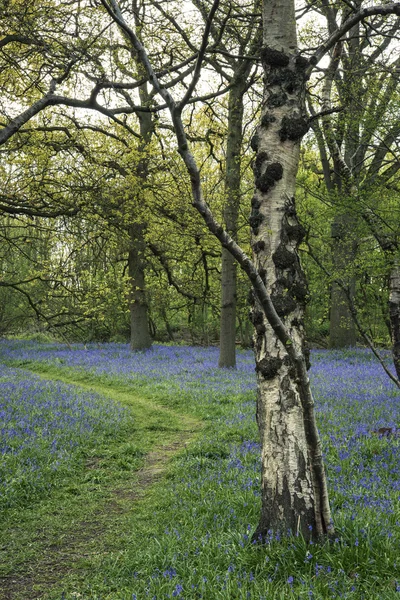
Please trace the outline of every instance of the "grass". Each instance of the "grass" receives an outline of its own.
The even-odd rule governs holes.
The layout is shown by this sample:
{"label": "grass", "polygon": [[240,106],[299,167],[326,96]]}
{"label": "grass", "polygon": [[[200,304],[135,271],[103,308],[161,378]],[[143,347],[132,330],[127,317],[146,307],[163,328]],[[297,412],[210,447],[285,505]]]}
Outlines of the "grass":
{"label": "grass", "polygon": [[[302,539],[271,534],[268,545],[251,545],[251,535],[259,515],[259,451],[254,415],[254,373],[251,354],[241,354],[237,372],[214,369],[215,349],[156,348],[153,352],[132,356],[124,346],[114,345],[66,351],[63,347],[12,342],[2,346],[3,359],[39,370],[48,377],[62,377],[65,382],[78,381],[86,393],[91,386],[134,410],[135,429],[129,439],[109,440],[86,451],[88,462],[52,489],[51,494],[16,512],[9,509],[1,539],[13,544],[5,569],[22,580],[30,572],[43,599],[140,600],[148,598],[223,599],[372,598],[392,599],[400,597],[400,533],[399,438],[381,438],[371,432],[382,426],[398,426],[398,393],[364,351],[314,353],[312,375],[326,457],[337,539],[324,545],[306,544]],[[146,455],[157,441],[169,445],[179,431],[196,428],[187,415],[202,419],[205,425],[195,440],[171,461],[167,474],[137,496],[132,491],[132,470],[139,466],[130,462],[122,448],[140,448]],[[33,574],[40,564],[45,577]],[[134,460],[145,460],[144,454]]]}
{"label": "grass", "polygon": [[2,420],[0,446],[0,509],[23,507],[45,494],[67,476],[70,471],[75,471],[83,453],[96,445],[107,445],[107,439],[113,436],[123,439],[129,430],[134,429],[134,421],[130,412],[115,403],[111,404],[99,395],[58,382],[43,381],[38,377],[24,371],[3,367],[0,376],[0,401]]}
{"label": "grass", "polygon": [[[126,392],[82,384],[77,388],[68,384],[69,378],[61,374],[56,382],[44,381],[30,372],[3,367],[0,392],[3,399],[2,408],[9,417],[3,427],[3,454],[1,482],[7,492],[1,494],[2,508],[0,523],[0,598],[32,598],[44,591],[65,573],[83,563],[89,556],[107,552],[115,542],[118,548],[125,529],[124,520],[133,502],[137,501],[148,482],[139,481],[148,452],[160,447],[165,452],[183,431],[187,438],[198,423],[185,416],[180,417],[164,407]],[[64,413],[80,417],[72,423],[61,419],[60,403]],[[53,439],[58,441],[57,449],[60,456],[53,457]],[[83,426],[89,423],[94,426],[91,432]],[[4,436],[4,430],[15,435]]]}

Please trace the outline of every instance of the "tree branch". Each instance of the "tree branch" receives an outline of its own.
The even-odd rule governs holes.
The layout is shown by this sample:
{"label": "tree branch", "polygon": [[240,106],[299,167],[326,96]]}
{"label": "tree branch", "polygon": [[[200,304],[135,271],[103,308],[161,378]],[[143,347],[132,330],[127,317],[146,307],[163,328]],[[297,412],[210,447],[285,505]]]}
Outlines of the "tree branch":
{"label": "tree branch", "polygon": [[361,21],[371,16],[378,15],[382,15],[387,16],[393,14],[400,16],[400,3],[390,3],[386,5],[374,6],[364,8],[355,13],[350,17],[339,27],[331,34],[327,41],[320,45],[310,58],[310,66],[306,71],[306,75],[310,75],[315,65],[317,65],[326,53],[350,30]]}

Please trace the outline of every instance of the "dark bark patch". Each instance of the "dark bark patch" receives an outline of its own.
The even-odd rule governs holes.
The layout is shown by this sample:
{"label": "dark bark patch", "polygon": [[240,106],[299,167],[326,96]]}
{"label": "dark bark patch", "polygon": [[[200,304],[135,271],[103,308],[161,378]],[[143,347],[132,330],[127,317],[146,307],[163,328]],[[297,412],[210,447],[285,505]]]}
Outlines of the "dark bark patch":
{"label": "dark bark patch", "polygon": [[265,380],[270,380],[274,378],[278,373],[282,365],[282,361],[280,358],[276,357],[267,356],[262,359],[256,363],[256,371],[262,375]]}
{"label": "dark bark patch", "polygon": [[264,320],[264,317],[262,312],[257,310],[254,310],[251,314],[250,318],[252,322],[255,327],[258,325],[263,324]]}
{"label": "dark bark patch", "polygon": [[298,55],[295,60],[295,63],[296,67],[299,71],[303,71],[307,69],[310,63],[307,58],[304,57],[300,55]]}
{"label": "dark bark patch", "polygon": [[295,367],[292,362],[289,356],[290,355],[285,355],[285,356],[283,360],[283,364],[288,368],[288,376],[293,380],[295,379],[296,375],[296,371]]}
{"label": "dark bark patch", "polygon": [[284,244],[280,243],[276,251],[272,254],[272,259],[276,267],[283,270],[291,267],[296,260],[296,255],[291,251],[286,248]]}
{"label": "dark bark patch", "polygon": [[304,320],[296,317],[291,321],[291,326],[298,328],[304,328]]}
{"label": "dark bark patch", "polygon": [[268,128],[270,124],[276,121],[276,117],[272,115],[273,114],[267,112],[267,113],[264,114],[261,119],[261,126],[265,127],[263,128]]}
{"label": "dark bark patch", "polygon": [[268,159],[268,155],[267,153],[263,151],[258,154],[255,159],[253,165],[253,171],[256,177],[259,177],[261,174],[261,170],[263,165]]}
{"label": "dark bark patch", "polygon": [[298,479],[295,483],[295,489],[301,492],[301,485],[299,485],[299,479],[304,480],[306,479],[306,471],[307,465],[304,456],[303,451],[302,453],[296,444],[296,454],[298,467],[297,471],[298,475]]}
{"label": "dark bark patch", "polygon": [[266,328],[264,324],[260,324],[262,325],[257,325],[256,328],[255,327],[258,336],[264,336],[264,335],[266,332]]}
{"label": "dark bark patch", "polygon": [[250,145],[251,149],[255,152],[257,152],[259,145],[259,137],[258,133],[255,133],[252,137],[250,143]]}
{"label": "dark bark patch", "polygon": [[302,78],[299,78],[299,74],[294,71],[290,69],[281,69],[279,70],[275,70],[269,75],[268,80],[268,84],[272,86],[276,85],[282,88],[286,92],[291,95],[300,87],[302,82]]}
{"label": "dark bark patch", "polygon": [[262,268],[260,269],[259,270],[259,274],[264,284],[266,284],[267,277],[267,273],[266,269]]}
{"label": "dark bark patch", "polygon": [[298,280],[293,283],[290,290],[293,297],[299,302],[304,305],[309,301],[309,292],[305,280]]}
{"label": "dark bark patch", "polygon": [[251,202],[251,204],[252,208],[257,209],[259,209],[261,205],[261,201],[256,197],[258,196],[253,196]]}
{"label": "dark bark patch", "polygon": [[291,379],[289,375],[286,375],[281,382],[281,401],[283,406],[285,410],[289,410],[297,405],[296,395],[291,385]]}
{"label": "dark bark patch", "polygon": [[287,95],[283,91],[279,91],[279,92],[270,95],[267,101],[267,106],[271,108],[278,108],[286,104],[288,99]]}
{"label": "dark bark patch", "polygon": [[281,291],[290,289],[293,284],[294,280],[295,274],[290,271],[286,271],[284,275],[281,273],[279,273],[277,279],[275,283],[275,289]]}
{"label": "dark bark patch", "polygon": [[281,128],[279,134],[281,141],[287,141],[285,140],[295,141],[299,141],[307,132],[309,128],[308,120],[303,117],[290,117],[284,116],[281,123]]}
{"label": "dark bark patch", "polygon": [[268,192],[275,184],[278,180],[282,179],[283,173],[283,168],[281,164],[277,162],[269,164],[264,173],[257,178],[255,183],[257,188],[264,193]]}
{"label": "dark bark patch", "polygon": [[253,231],[257,228],[258,228],[264,219],[264,216],[257,210],[253,210],[251,215],[249,219],[249,223]]}
{"label": "dark bark patch", "polygon": [[256,255],[257,254],[260,252],[265,249],[265,242],[262,240],[258,240],[260,241],[255,242],[253,246],[252,245],[253,251]]}
{"label": "dark bark patch", "polygon": [[291,198],[286,200],[284,208],[285,213],[286,217],[290,217],[297,218],[297,215],[295,205],[295,198],[293,197]]}
{"label": "dark bark patch", "polygon": [[289,294],[271,293],[271,299],[278,315],[282,317],[286,316],[291,313],[297,308],[297,304],[293,297]]}
{"label": "dark bark patch", "polygon": [[261,51],[261,61],[265,64],[272,67],[285,67],[289,65],[290,59],[284,52],[277,50],[267,46],[265,46]]}
{"label": "dark bark patch", "polygon": [[305,229],[302,225],[298,223],[299,224],[293,225],[286,224],[284,229],[287,236],[289,240],[291,240],[295,241],[299,244],[304,238],[306,234],[306,230]]}

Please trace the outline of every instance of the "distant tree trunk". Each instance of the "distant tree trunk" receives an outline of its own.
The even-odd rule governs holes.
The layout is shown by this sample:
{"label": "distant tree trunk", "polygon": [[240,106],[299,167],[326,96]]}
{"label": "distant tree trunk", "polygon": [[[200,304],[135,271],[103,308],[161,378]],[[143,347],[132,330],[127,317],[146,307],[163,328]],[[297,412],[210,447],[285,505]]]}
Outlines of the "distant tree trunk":
{"label": "distant tree trunk", "polygon": [[[228,122],[226,156],[224,222],[225,228],[232,239],[236,240],[241,193],[241,156],[243,137],[243,118],[244,96],[249,86],[249,78],[254,62],[246,57],[259,54],[262,34],[259,19],[253,16],[261,11],[262,0],[254,0],[249,5],[238,2],[229,3],[232,14],[230,29],[236,49],[235,54],[230,54],[220,33],[225,29],[224,13],[214,15],[215,20],[210,30],[211,35],[224,54],[230,69],[224,69],[223,76],[229,80],[230,88],[228,106]],[[228,251],[222,247],[221,288],[220,344],[219,367],[236,368],[236,331],[237,269],[236,262]],[[209,8],[208,3],[201,0],[192,0],[207,24]],[[216,71],[222,72],[218,66]],[[219,63],[214,62],[214,67]],[[232,75],[227,74],[232,70]]]}
{"label": "distant tree trunk", "polygon": [[[343,215],[335,218],[331,228],[332,245],[331,248],[334,271],[336,276],[346,288],[352,300],[355,295],[355,279],[352,273],[356,252],[352,228],[355,224],[353,219],[348,215]],[[330,348],[342,348],[355,346],[357,341],[356,326],[350,310],[349,301],[342,287],[333,281],[331,288],[330,321],[329,344]]]}
{"label": "distant tree trunk", "polygon": [[[141,350],[149,348],[152,344],[152,340],[149,330],[149,319],[145,285],[145,251],[146,245],[144,235],[146,223],[134,223],[128,227],[130,242],[128,262],[131,285],[130,300],[131,330],[131,350]],[[147,148],[154,131],[154,126],[152,114],[143,111],[138,114],[140,128],[141,142],[138,149],[142,154],[136,169],[139,182],[145,183],[148,177],[148,161]],[[147,89],[147,84],[139,86],[139,95],[142,107],[150,105],[150,98]],[[143,193],[144,186],[138,185],[136,191],[139,202]],[[137,68],[141,69],[140,63]]]}
{"label": "distant tree trunk", "polygon": [[[355,223],[354,214],[340,208],[341,200],[350,197],[355,191],[355,178],[358,169],[353,169],[353,158],[359,143],[359,107],[358,95],[351,93],[354,83],[353,70],[346,70],[339,86],[341,102],[349,107],[346,114],[350,115],[344,133],[338,126],[334,127],[329,112],[332,108],[333,84],[337,76],[338,69],[343,56],[343,43],[338,42],[332,52],[330,62],[325,72],[324,83],[322,88],[321,109],[327,112],[322,121],[322,131],[317,123],[313,124],[318,144],[326,188],[340,211],[335,217],[331,226],[331,257],[335,278],[341,281],[346,288],[351,301],[355,298],[355,278],[350,274],[356,255],[356,246],[354,242],[354,229]],[[351,315],[348,299],[341,286],[332,282],[330,293],[330,320],[329,347],[338,348],[356,345],[356,327]],[[346,61],[347,68],[353,60],[357,65],[355,57],[359,57],[358,46],[358,24],[353,32],[354,40],[351,50],[351,58]],[[331,17],[335,20],[333,8],[326,4],[325,9],[328,23],[332,24]],[[312,102],[310,98],[309,102],[312,109]],[[344,155],[341,149],[345,146]],[[345,136],[345,142],[340,138]],[[333,165],[331,170],[330,159]]]}
{"label": "distant tree trunk", "polygon": [[304,338],[304,310],[308,292],[297,250],[304,233],[297,220],[294,200],[295,184],[299,158],[300,142],[308,127],[305,105],[305,71],[308,62],[297,54],[296,23],[293,0],[264,0],[264,47],[261,54],[265,75],[265,83],[261,124],[253,146],[257,146],[257,155],[254,165],[256,190],[252,203],[252,244],[254,260],[273,302],[276,311],[283,321],[291,338],[285,349],[256,300],[252,317],[256,329],[255,340],[256,367],[258,382],[257,419],[262,445],[262,508],[260,521],[253,538],[264,539],[270,530],[299,532],[306,538],[327,533],[331,525],[325,473],[323,469],[321,447],[315,421],[313,402],[306,371],[307,351]]}
{"label": "distant tree trunk", "polygon": [[392,346],[393,360],[398,380],[400,378],[400,267],[397,259],[395,259],[390,275],[390,282],[389,311]]}
{"label": "distant tree trunk", "polygon": [[[358,67],[361,61],[359,45],[360,41],[360,23],[357,23],[349,33],[348,49],[349,55],[342,53],[341,46],[338,50],[338,59],[340,55],[345,66],[343,75],[346,92],[342,91],[343,100],[347,105],[347,124],[343,154],[338,150],[335,167],[335,175],[338,181],[338,193],[350,197],[357,194],[357,182],[360,166],[353,163],[360,141],[361,104],[359,101],[360,81],[354,78],[354,68]],[[357,226],[357,219],[353,213],[346,210],[346,214],[336,216],[332,225],[332,237],[334,241],[331,247],[334,271],[347,289],[350,300],[354,302],[356,287],[356,283],[353,271],[357,252],[357,246],[355,242],[355,233]],[[345,297],[343,292],[337,285],[333,284],[331,290],[330,325],[330,335],[329,344],[331,348],[354,347],[357,341],[356,326],[351,314],[349,302]],[[336,140],[334,145],[338,148]]]}
{"label": "distant tree trunk", "polygon": [[242,348],[249,348],[251,345],[252,329],[250,321],[246,318],[244,321],[238,316],[240,332],[240,343]]}
{"label": "distant tree trunk", "polygon": [[162,309],[161,311],[161,315],[164,321],[169,340],[169,341],[174,342],[175,340],[174,336],[173,331],[169,322],[166,309]]}
{"label": "distant tree trunk", "polygon": [[[228,125],[225,184],[225,202],[224,219],[227,232],[236,240],[238,215],[240,202],[241,160],[243,113],[243,96],[245,87],[243,80],[236,80],[229,93]],[[237,289],[237,262],[227,249],[222,248],[221,293],[220,347],[219,362],[219,367],[236,367],[236,311]]]}
{"label": "distant tree trunk", "polygon": [[141,350],[149,348],[152,344],[152,340],[149,332],[148,317],[148,307],[145,288],[145,243],[143,235],[143,227],[140,223],[130,226],[128,231],[130,240],[130,244],[128,256],[128,268],[130,280],[130,299],[131,341],[130,345],[132,350]]}

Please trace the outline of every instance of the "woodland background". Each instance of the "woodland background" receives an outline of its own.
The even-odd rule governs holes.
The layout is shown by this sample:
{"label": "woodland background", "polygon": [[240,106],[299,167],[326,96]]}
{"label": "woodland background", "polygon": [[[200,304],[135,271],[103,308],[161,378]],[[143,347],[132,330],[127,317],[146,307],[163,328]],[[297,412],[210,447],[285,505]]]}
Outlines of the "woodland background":
{"label": "woodland background", "polygon": [[[48,3],[29,2],[5,2],[1,18],[5,35],[0,43],[1,121],[5,128],[18,112],[45,97],[50,76],[65,96],[52,95],[48,108],[29,121],[1,148],[0,239],[0,334],[7,335],[53,334],[66,341],[130,341],[133,349],[149,347],[152,340],[216,345],[220,338],[222,251],[192,207],[190,183],[177,154],[169,118],[157,109],[146,83],[137,84],[138,64],[122,38],[99,34],[103,24],[89,21],[90,4]],[[313,345],[339,347],[364,342],[366,333],[375,344],[388,345],[394,325],[390,323],[389,296],[398,259],[399,217],[399,73],[398,16],[376,16],[352,29],[317,68],[308,83],[308,131],[303,140],[297,195],[297,210],[306,235],[300,249],[309,284],[306,315],[307,336]],[[259,4],[240,1],[219,7],[200,81],[184,118],[188,136],[201,169],[205,199],[217,217],[249,253],[250,249],[250,226],[257,227],[251,212],[254,175],[254,138],[262,93],[262,75],[258,56],[261,45]],[[182,12],[180,3],[136,2],[131,4],[136,26],[159,72],[169,72],[176,90],[185,90],[194,67],[192,54],[209,5],[193,0]],[[352,13],[346,2],[298,6],[302,46],[312,48]],[[249,286],[241,271],[237,277],[235,330],[227,343],[250,346],[252,333],[247,301]]]}

